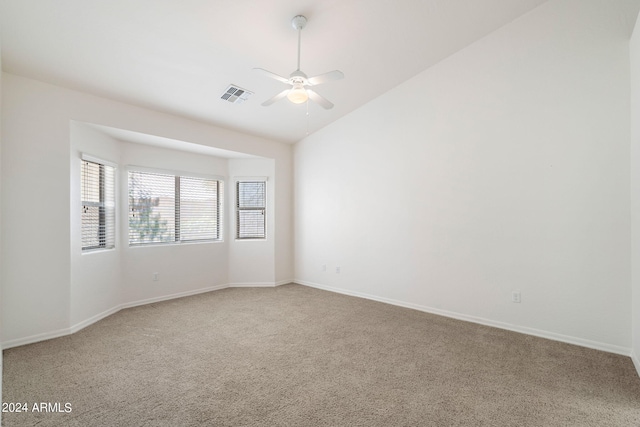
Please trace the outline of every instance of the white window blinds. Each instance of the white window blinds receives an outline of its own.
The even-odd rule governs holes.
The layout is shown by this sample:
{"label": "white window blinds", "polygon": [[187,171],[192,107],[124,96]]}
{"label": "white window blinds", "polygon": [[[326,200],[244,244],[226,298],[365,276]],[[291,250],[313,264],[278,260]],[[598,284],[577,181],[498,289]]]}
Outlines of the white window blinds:
{"label": "white window blinds", "polygon": [[134,245],[154,243],[171,242],[175,241],[175,177],[171,175],[166,175],[129,171],[128,176],[129,204],[129,244]]}
{"label": "white window blinds", "polygon": [[81,202],[82,206],[81,217],[81,228],[82,250],[103,249],[110,249],[115,247],[115,167],[95,161],[91,161],[83,159],[81,163]]}
{"label": "white window blinds", "polygon": [[199,240],[215,240],[219,238],[220,234],[219,202],[220,188],[219,181],[188,177],[180,177],[180,184],[179,189],[180,193],[179,202],[180,240],[184,241]]}
{"label": "white window blinds", "polygon": [[222,182],[217,180],[137,171],[130,171],[128,175],[129,201],[129,245],[212,240],[219,240],[221,233],[221,216]]}
{"label": "white window blinds", "polygon": [[237,198],[236,209],[236,239],[264,239],[266,236],[266,181],[238,181],[236,189]]}

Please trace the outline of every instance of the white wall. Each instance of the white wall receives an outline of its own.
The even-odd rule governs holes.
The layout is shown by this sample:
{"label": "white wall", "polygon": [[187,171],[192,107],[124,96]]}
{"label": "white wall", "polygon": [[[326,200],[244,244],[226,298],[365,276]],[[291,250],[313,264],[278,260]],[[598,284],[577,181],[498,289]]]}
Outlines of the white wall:
{"label": "white wall", "polygon": [[630,42],[630,58],[631,64],[630,68],[631,84],[631,158],[630,165],[631,173],[631,219],[632,223],[631,254],[632,280],[632,357],[639,375],[640,373],[640,24],[636,22],[635,29]]}
{"label": "white wall", "polygon": [[[276,205],[291,211],[291,146],[247,135],[4,73],[2,81],[3,120],[2,137],[2,194],[3,296],[2,303],[3,345],[15,345],[70,332],[70,327],[109,306],[116,296],[110,283],[118,274],[87,284],[87,273],[98,258],[117,257],[118,252],[83,255],[77,253],[76,231],[72,231],[74,201],[70,195],[77,190],[74,160],[82,144],[71,146],[73,122],[86,122],[235,151],[273,159]],[[120,261],[122,285],[120,292],[121,302],[137,301],[192,289],[204,283],[203,276],[197,272],[181,281],[168,271],[166,275],[152,259],[173,259],[180,250],[177,260],[189,260],[183,268],[206,266],[207,283],[213,286],[227,278],[228,268],[213,271],[216,262],[209,265],[211,258],[219,255],[224,245],[182,245],[178,247],[146,248],[156,252],[152,258],[142,253],[144,248],[124,248],[121,240]],[[173,169],[174,160],[191,169],[210,168],[210,161],[190,156],[177,156],[156,149],[151,157],[144,157],[153,149],[132,146],[120,151],[120,162],[142,164],[144,159],[153,159],[153,167]],[[291,255],[292,230],[286,214],[275,219],[273,243],[283,251],[269,255],[276,267],[276,281],[291,280]],[[119,150],[105,141],[93,146],[105,151],[94,155],[112,156]],[[149,272],[161,272],[160,281],[151,286]],[[96,261],[97,266],[115,265],[115,258],[104,263]]]}
{"label": "white wall", "polygon": [[[228,160],[208,155],[203,155],[117,140],[85,124],[74,122],[71,126],[71,249],[71,311],[70,322],[72,327],[112,311],[120,306],[176,295],[223,287],[228,284],[229,257],[228,252],[229,231],[224,228],[222,241],[175,245],[157,245],[141,247],[129,247],[127,232],[128,205],[127,174],[129,165],[177,173],[189,173],[221,177],[228,188]],[[82,152],[120,165],[116,174],[118,207],[116,245],[114,250],[82,252],[80,233],[80,160]],[[223,205],[225,220],[232,215],[232,205],[225,199]],[[274,263],[274,255],[271,251],[260,254]],[[159,281],[153,281],[153,273],[158,273]],[[273,272],[268,276],[273,283]],[[238,159],[241,164],[248,160]]]}
{"label": "white wall", "polygon": [[[2,175],[2,106],[2,66],[1,39],[0,41],[0,178]],[[2,228],[0,226],[0,333],[2,330],[2,292],[4,280],[3,279],[3,258],[2,253],[3,249]],[[2,402],[2,383],[3,361],[3,355],[0,346],[0,402]],[[2,224],[2,180],[0,180],[0,224]],[[0,411],[0,424],[2,420],[2,416]],[[1,342],[2,338],[0,334],[0,342]]]}
{"label": "white wall", "polygon": [[[75,325],[118,306],[123,301],[120,294],[122,277],[120,257],[123,240],[116,232],[116,246],[114,250],[97,251],[82,253],[81,236],[81,154],[85,153],[121,165],[121,143],[81,123],[73,122],[70,126],[70,199],[70,273],[71,277],[70,290],[70,325]],[[116,217],[116,224],[120,226],[122,217]],[[121,177],[116,175],[116,182],[121,182]],[[119,207],[122,201],[118,201]]]}
{"label": "white wall", "polygon": [[266,214],[267,224],[266,232],[268,237],[263,240],[235,240],[236,219],[234,214],[228,216],[230,228],[229,241],[230,248],[229,253],[229,283],[233,286],[240,286],[273,285],[276,281],[274,257],[268,255],[276,253],[275,243],[273,237],[275,233],[275,218],[281,213],[277,210],[274,190],[277,178],[274,173],[274,162],[269,159],[229,159],[229,172],[230,180],[228,189],[231,204],[236,202],[236,180],[244,178],[255,177],[267,179],[267,210]]}
{"label": "white wall", "polygon": [[[123,275],[123,300],[127,303],[198,290],[224,287],[228,282],[228,229],[223,231],[223,240],[219,242],[208,242],[174,245],[157,245],[142,247],[128,247],[126,243],[122,245]],[[171,171],[220,176],[224,178],[225,194],[229,185],[227,160],[210,156],[206,156],[129,143],[123,146],[122,164],[139,166]],[[120,218],[128,218],[127,205],[126,168],[122,169],[120,191]],[[121,241],[127,242],[127,226],[122,220],[120,229],[122,233]],[[223,218],[228,221],[230,204],[225,196]],[[159,273],[159,281],[153,281],[153,272]]]}
{"label": "white wall", "polygon": [[[629,179],[629,70],[628,35],[619,17],[606,2],[550,1],[295,145],[295,276],[297,282],[626,354],[631,348]],[[521,291],[522,304],[511,303],[512,291]]]}
{"label": "white wall", "polygon": [[275,258],[275,264],[274,268],[275,278],[275,283],[279,285],[293,282],[294,274],[294,244],[293,227],[294,221],[293,210],[293,148],[289,146],[289,158],[276,158],[274,166],[277,172],[274,176],[273,183],[269,185],[272,193],[277,194],[273,207],[273,239]]}
{"label": "white wall", "polygon": [[69,133],[68,98],[61,96],[58,88],[16,77],[5,73],[3,77],[2,176],[3,188],[2,195],[3,275],[2,316],[3,342],[26,336],[37,336],[45,332],[61,330],[69,326],[70,306],[70,275],[69,188],[70,152]]}

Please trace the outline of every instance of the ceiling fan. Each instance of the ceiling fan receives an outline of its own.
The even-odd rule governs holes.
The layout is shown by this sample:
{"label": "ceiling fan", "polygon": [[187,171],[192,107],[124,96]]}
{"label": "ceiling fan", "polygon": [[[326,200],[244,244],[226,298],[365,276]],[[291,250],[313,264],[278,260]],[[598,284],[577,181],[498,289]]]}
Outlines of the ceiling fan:
{"label": "ceiling fan", "polygon": [[263,106],[268,106],[281,99],[286,96],[291,102],[298,104],[306,102],[310,99],[326,109],[331,109],[334,105],[329,101],[310,88],[326,82],[342,79],[345,75],[340,71],[336,70],[309,78],[305,73],[300,70],[300,50],[301,30],[306,26],[307,18],[301,15],[296,15],[291,22],[294,29],[298,30],[298,54],[297,69],[287,78],[281,76],[261,68],[255,68],[253,69],[283,83],[290,85],[291,87],[286,89],[262,103]]}

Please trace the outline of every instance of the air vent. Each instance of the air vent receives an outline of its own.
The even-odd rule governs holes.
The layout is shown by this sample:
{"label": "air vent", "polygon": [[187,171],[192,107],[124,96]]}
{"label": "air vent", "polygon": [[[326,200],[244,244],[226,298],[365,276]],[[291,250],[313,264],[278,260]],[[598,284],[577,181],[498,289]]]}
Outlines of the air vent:
{"label": "air vent", "polygon": [[248,99],[248,98],[254,93],[241,88],[234,85],[229,85],[225,92],[221,97],[221,99],[225,100],[232,103],[242,103]]}

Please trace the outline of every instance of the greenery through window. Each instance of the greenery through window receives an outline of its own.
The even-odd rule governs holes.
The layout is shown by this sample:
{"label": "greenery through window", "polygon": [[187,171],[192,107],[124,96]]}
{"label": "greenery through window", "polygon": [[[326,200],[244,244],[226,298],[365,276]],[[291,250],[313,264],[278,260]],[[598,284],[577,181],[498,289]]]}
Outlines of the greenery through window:
{"label": "greenery through window", "polygon": [[221,207],[223,183],[219,180],[202,178],[135,171],[129,171],[128,178],[129,202],[129,244],[134,245],[221,240]]}

